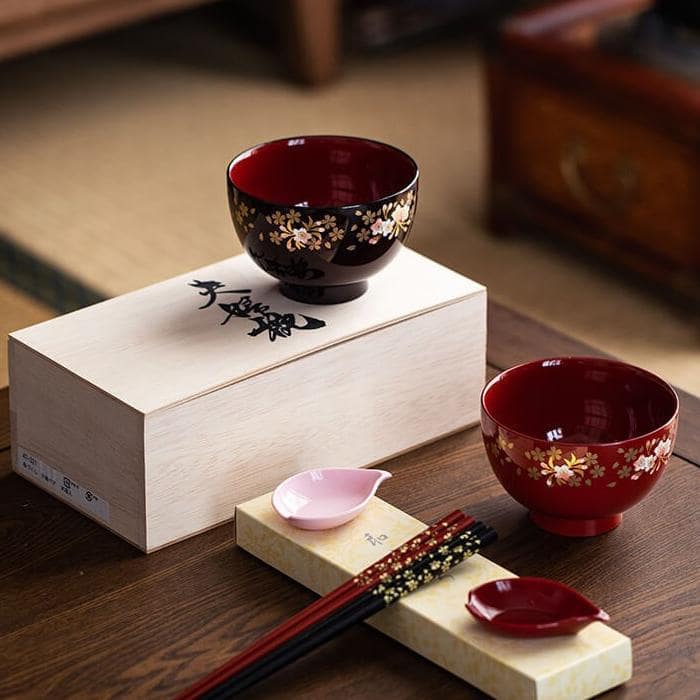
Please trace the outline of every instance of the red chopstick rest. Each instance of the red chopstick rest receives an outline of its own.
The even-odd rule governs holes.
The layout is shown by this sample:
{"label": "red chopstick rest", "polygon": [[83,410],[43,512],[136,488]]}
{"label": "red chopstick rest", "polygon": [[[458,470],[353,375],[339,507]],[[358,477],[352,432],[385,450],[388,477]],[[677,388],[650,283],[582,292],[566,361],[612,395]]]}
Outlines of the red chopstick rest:
{"label": "red chopstick rest", "polygon": [[609,621],[608,614],[578,592],[559,582],[543,578],[529,577],[515,578],[489,581],[469,591],[466,607],[473,617],[485,626],[495,631],[514,636],[527,637],[536,637],[575,634],[593,621]]}

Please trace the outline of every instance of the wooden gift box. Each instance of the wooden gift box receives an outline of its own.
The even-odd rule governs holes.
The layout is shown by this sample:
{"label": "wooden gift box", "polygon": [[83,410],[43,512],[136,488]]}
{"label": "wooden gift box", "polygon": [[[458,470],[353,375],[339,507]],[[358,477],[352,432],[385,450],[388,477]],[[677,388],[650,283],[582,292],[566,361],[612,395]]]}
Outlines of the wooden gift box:
{"label": "wooden gift box", "polygon": [[[513,573],[477,554],[453,569],[445,576],[372,617],[369,624],[442,667],[494,697],[506,700],[578,700],[595,696],[630,679],[632,672],[632,646],[628,637],[599,622],[589,625],[575,635],[534,639],[507,637],[484,629],[465,610],[467,591],[490,580],[514,577]],[[270,493],[236,507],[236,539],[239,546],[319,594],[328,592],[422,530],[424,524],[379,498],[374,498],[362,514],[346,525],[326,531],[304,531],[291,526],[273,511]]]}
{"label": "wooden gift box", "polygon": [[242,255],[14,333],[10,337],[10,394],[14,470],[148,552],[233,518],[235,505],[267,491],[295,472],[310,468],[368,466],[478,422],[479,394],[485,375],[486,292],[483,287],[405,248],[391,265],[371,279],[369,291],[357,300],[334,306],[313,306],[293,302],[279,294],[276,282]]}
{"label": "wooden gift box", "polygon": [[623,35],[652,4],[649,0],[567,0],[518,15],[506,23],[488,63],[488,89],[490,134],[489,217],[491,228],[504,233],[521,230],[543,231],[554,240],[567,239],[651,282],[686,299],[700,299],[700,208],[697,185],[700,180],[700,92],[697,85],[673,71],[654,67],[652,58],[635,59],[608,46],[616,35]]}

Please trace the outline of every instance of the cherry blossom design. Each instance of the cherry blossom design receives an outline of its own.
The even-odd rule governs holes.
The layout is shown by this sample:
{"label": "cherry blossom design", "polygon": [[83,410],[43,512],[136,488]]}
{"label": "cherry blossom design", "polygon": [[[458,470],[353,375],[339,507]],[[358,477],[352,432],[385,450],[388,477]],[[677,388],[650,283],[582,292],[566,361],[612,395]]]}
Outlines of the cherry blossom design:
{"label": "cherry blossom design", "polygon": [[[584,446],[566,450],[566,445],[549,444],[545,450],[535,445],[523,453],[524,457],[531,462],[533,466],[516,467],[516,475],[526,477],[536,481],[541,477],[545,477],[545,484],[550,487],[561,486],[578,487],[583,485],[591,487],[596,479],[610,487],[617,485],[615,479],[626,479],[637,480],[646,475],[652,475],[666,465],[672,454],[673,431],[634,447],[618,448],[620,460],[608,465],[600,463],[599,454]],[[512,461],[513,441],[501,428],[487,443],[487,447],[504,468]]]}
{"label": "cherry blossom design", "polygon": [[582,458],[578,458],[572,453],[568,458],[564,458],[563,463],[556,464],[554,456],[550,456],[548,462],[541,462],[540,467],[541,474],[547,477],[546,484],[551,487],[556,483],[558,485],[570,485],[568,486],[580,485],[580,480],[587,468]]}
{"label": "cherry blossom design", "polygon": [[294,208],[286,210],[273,209],[268,212],[259,212],[237,194],[234,195],[233,215],[237,224],[246,229],[259,228],[258,239],[262,241],[268,240],[275,245],[285,245],[290,252],[306,250],[316,251],[338,247],[345,238],[347,250],[355,250],[357,244],[377,245],[381,240],[392,240],[408,232],[412,223],[416,201],[414,191],[409,191],[383,204],[376,210],[368,209],[345,212],[340,208],[335,214],[311,212],[307,214]]}

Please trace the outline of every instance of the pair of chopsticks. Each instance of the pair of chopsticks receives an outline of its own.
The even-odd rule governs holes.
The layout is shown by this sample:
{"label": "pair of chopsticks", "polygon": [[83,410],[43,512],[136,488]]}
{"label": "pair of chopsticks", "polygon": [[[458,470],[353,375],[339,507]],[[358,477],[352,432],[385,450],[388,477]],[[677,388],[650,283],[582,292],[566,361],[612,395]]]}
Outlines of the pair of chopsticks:
{"label": "pair of chopsticks", "polygon": [[178,696],[178,700],[190,700],[197,698],[216,700],[233,696],[339,634],[346,629],[394,603],[398,599],[435,579],[496,538],[494,531],[460,511],[454,511],[361,572],[333,591],[319,599],[267,634],[209,675]]}

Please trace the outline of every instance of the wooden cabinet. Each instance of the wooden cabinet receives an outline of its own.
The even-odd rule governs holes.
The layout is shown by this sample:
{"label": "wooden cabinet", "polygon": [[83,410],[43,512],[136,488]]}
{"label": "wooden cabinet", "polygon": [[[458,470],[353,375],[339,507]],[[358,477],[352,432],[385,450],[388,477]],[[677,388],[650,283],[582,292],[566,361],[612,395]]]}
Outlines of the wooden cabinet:
{"label": "wooden cabinet", "polygon": [[497,230],[537,227],[556,238],[569,238],[648,279],[694,298],[700,298],[700,153],[698,135],[700,104],[696,88],[646,67],[606,55],[588,41],[571,39],[588,33],[574,31],[577,26],[594,27],[615,13],[640,11],[649,3],[608,0],[601,2],[566,2],[554,9],[529,13],[510,22],[503,32],[501,50],[491,58],[488,73],[491,136],[490,220]]}

